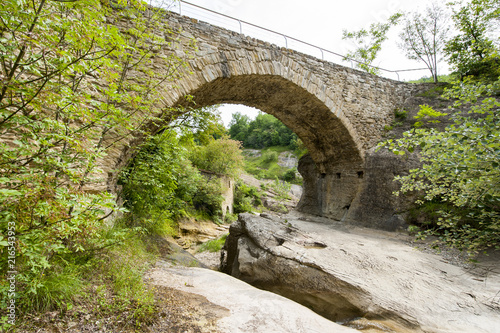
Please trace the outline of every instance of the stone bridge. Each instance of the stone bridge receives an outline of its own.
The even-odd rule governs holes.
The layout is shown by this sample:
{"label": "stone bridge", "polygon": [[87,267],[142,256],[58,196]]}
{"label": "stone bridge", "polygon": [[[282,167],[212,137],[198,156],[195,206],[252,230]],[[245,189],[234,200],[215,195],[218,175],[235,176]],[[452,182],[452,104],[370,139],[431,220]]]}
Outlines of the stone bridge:
{"label": "stone bridge", "polygon": [[[303,159],[299,168],[305,179],[305,193],[298,207],[303,211],[342,220],[387,228],[387,223],[391,224],[392,208],[387,206],[388,195],[374,203],[369,203],[365,196],[378,187],[370,181],[376,177],[372,171],[378,165],[368,156],[384,133],[384,127],[393,123],[395,109],[417,91],[417,86],[379,77],[325,61],[183,16],[167,11],[164,23],[172,28],[182,30],[179,55],[192,38],[196,39],[198,50],[188,61],[188,65],[182,78],[173,85],[165,85],[163,102],[165,107],[185,105],[185,95],[192,95],[198,108],[223,103],[241,104],[257,108],[276,117],[297,134],[308,148],[310,156]],[[130,148],[114,151],[106,161],[105,170],[115,170],[124,165],[132,154]],[[116,185],[115,176],[111,175],[108,181],[109,188]],[[388,169],[388,174],[387,181],[392,181],[393,173]],[[160,63],[155,70],[165,70]],[[387,190],[389,197],[392,189]]]}

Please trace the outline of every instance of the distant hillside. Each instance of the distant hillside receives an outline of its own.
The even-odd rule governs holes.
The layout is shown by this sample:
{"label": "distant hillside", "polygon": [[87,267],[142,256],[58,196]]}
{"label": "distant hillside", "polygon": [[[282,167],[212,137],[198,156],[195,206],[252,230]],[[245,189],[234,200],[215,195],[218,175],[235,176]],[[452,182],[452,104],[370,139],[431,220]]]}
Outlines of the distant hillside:
{"label": "distant hillside", "polygon": [[291,151],[288,147],[278,146],[274,146],[263,149],[245,149],[243,152],[245,159],[245,164],[244,168],[246,172],[260,179],[277,179],[284,180],[293,184],[302,185],[302,178],[297,171],[298,160],[306,151],[297,150]]}

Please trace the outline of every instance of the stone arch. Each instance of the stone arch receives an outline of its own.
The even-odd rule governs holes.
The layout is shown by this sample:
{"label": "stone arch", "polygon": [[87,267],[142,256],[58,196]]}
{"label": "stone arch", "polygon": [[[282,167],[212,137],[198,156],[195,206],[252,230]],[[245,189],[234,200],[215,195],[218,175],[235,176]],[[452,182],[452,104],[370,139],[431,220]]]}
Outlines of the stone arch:
{"label": "stone arch", "polygon": [[[224,103],[242,104],[256,108],[276,117],[297,134],[302,140],[309,151],[310,157],[304,160],[309,164],[298,169],[306,177],[304,194],[299,205],[299,209],[320,215],[325,215],[339,220],[344,217],[359,191],[360,185],[358,173],[363,167],[363,152],[347,119],[342,117],[341,108],[333,110],[315,95],[303,87],[279,75],[263,74],[247,74],[233,75],[229,72],[221,69],[222,75],[210,81],[202,80],[187,93],[191,95],[196,107],[201,107]],[[180,97],[176,105],[189,107],[191,103]],[[340,179],[334,179],[340,172],[345,176]]]}
{"label": "stone arch", "polygon": [[[292,59],[289,55],[290,51],[276,48],[264,49],[257,48],[253,50],[243,49],[221,51],[205,54],[203,50],[198,52],[203,56],[189,60],[189,75],[185,75],[171,92],[170,100],[175,100],[176,104],[186,106],[184,96],[193,95],[197,107],[223,103],[235,103],[255,107],[267,113],[272,114],[297,133],[308,147],[321,173],[325,173],[329,164],[345,160],[362,162],[364,158],[363,140],[359,139],[355,128],[343,111],[344,103],[340,88],[335,91],[317,74],[316,64],[309,64]],[[336,146],[338,151],[325,152],[331,146]],[[294,123],[294,118],[303,120],[303,124]]]}
{"label": "stone arch", "polygon": [[[390,125],[394,118],[394,109],[417,91],[413,86],[361,72],[325,61],[189,18],[166,11],[165,26],[179,32],[179,40],[171,47],[166,47],[159,52],[186,59],[187,67],[178,68],[180,79],[162,86],[162,97],[157,109],[150,111],[161,115],[160,110],[178,106],[191,106],[186,102],[185,95],[192,95],[197,107],[223,103],[236,103],[255,107],[276,117],[298,134],[310,151],[310,157],[303,160],[298,168],[311,175],[305,182],[305,190],[299,205],[307,212],[330,217],[339,220],[351,219],[355,216],[353,207],[362,207],[359,193],[370,190],[368,185],[373,177],[367,166],[375,165],[370,159],[370,151],[382,137],[385,126]],[[134,137],[112,151],[102,163],[102,168],[108,175],[106,185],[108,190],[116,192],[116,172],[133,156],[135,148],[142,139]],[[155,71],[168,72],[173,69],[159,61],[153,65]],[[197,39],[197,50],[188,57],[184,51],[191,52],[192,39]],[[384,209],[384,214],[392,214],[390,208]],[[136,78],[140,83],[140,72]]]}
{"label": "stone arch", "polygon": [[[304,142],[321,173],[327,173],[333,165],[356,165],[358,169],[363,160],[361,150],[352,134],[340,118],[315,96],[303,88],[279,76],[250,74],[218,78],[189,92],[192,96],[196,107],[201,107],[224,103],[241,104],[257,108],[276,117],[297,134]],[[189,106],[190,104],[183,98],[178,101],[178,105]]]}

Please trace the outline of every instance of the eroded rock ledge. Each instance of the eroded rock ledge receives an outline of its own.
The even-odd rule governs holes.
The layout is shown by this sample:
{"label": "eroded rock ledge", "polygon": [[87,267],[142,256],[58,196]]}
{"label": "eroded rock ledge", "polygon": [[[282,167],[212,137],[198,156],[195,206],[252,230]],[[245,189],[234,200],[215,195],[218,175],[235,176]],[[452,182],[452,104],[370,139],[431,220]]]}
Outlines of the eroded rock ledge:
{"label": "eroded rock ledge", "polygon": [[221,265],[223,271],[255,286],[278,293],[309,307],[332,321],[345,322],[357,317],[382,320],[389,329],[399,332],[494,332],[500,325],[500,306],[495,298],[500,288],[500,274],[497,266],[485,279],[443,261],[441,257],[418,251],[400,241],[389,238],[387,233],[360,229],[342,229],[342,225],[325,219],[310,223],[302,217],[288,215],[282,218],[269,215],[257,216],[249,214],[241,214],[238,221],[231,225]]}

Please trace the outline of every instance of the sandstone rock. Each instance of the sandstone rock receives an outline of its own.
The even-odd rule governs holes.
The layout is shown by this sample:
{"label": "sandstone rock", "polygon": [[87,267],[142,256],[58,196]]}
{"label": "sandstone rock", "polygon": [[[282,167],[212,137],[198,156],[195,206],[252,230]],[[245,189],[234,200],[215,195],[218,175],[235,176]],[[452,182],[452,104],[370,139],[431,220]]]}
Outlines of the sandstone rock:
{"label": "sandstone rock", "polygon": [[199,244],[218,237],[223,233],[218,229],[218,225],[211,221],[198,221],[193,218],[183,218],[178,221],[179,229],[179,234],[177,237],[177,243],[187,249],[194,245]]}
{"label": "sandstone rock", "polygon": [[246,283],[225,274],[207,269],[193,268],[167,268],[157,267],[148,273],[146,277],[152,283],[203,296],[210,302],[228,309],[229,314],[225,317],[218,320],[217,325],[220,333],[325,333],[340,333],[357,332],[356,330],[348,328],[327,320],[301,305],[275,294],[255,288]]}
{"label": "sandstone rock", "polygon": [[463,268],[446,263],[441,257],[417,251],[404,243],[390,238],[387,233],[359,228],[346,229],[341,223],[311,223],[291,215],[280,218],[267,215],[260,217],[241,213],[239,220],[232,225],[226,243],[222,266],[223,271],[261,288],[273,291],[297,301],[334,321],[348,321],[353,318],[362,317],[366,319],[383,318],[386,326],[397,332],[496,332],[500,324],[500,310],[498,295],[500,288],[500,272],[498,264],[488,274],[487,279],[479,278]]}

